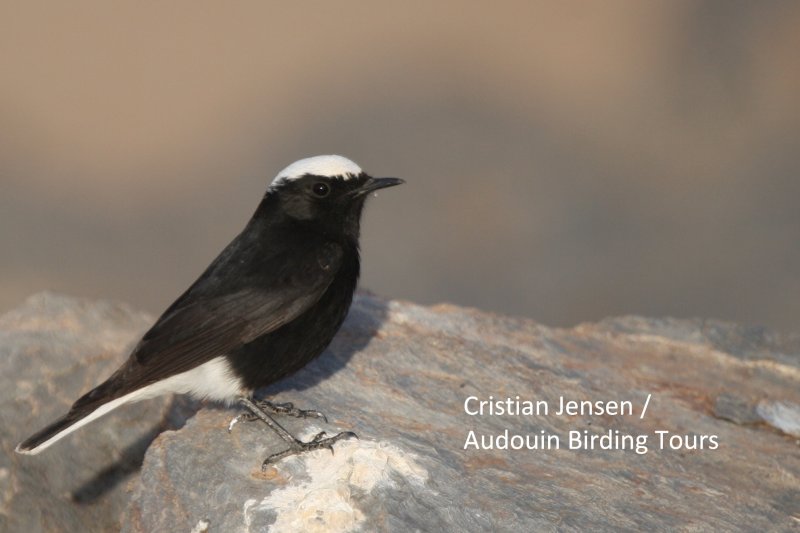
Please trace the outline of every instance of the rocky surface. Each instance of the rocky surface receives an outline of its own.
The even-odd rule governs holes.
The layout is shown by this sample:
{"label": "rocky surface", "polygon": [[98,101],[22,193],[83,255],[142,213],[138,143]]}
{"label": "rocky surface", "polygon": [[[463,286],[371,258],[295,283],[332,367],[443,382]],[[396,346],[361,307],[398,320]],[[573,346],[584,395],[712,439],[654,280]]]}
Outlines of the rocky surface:
{"label": "rocky surface", "polygon": [[[115,366],[150,319],[123,306],[44,295],[33,297],[21,308],[0,318],[3,409],[2,527],[23,531],[121,528],[125,531],[422,531],[683,529],[688,530],[790,530],[800,525],[800,337],[781,337],[764,330],[705,320],[621,318],[564,329],[547,328],[531,321],[449,306],[422,307],[361,294],[340,334],[325,354],[295,376],[267,389],[263,394],[327,413],[330,423],[280,418],[286,427],[307,439],[317,431],[355,430],[361,439],[338,442],[333,455],[325,450],[286,459],[262,472],[261,460],[284,445],[258,422],[242,422],[227,430],[237,410],[211,406],[201,409],[181,427],[193,406],[156,401],[129,407],[80,431],[38,457],[20,457],[11,451],[18,440],[50,419]],[[561,399],[631,402],[632,414],[557,415]],[[465,399],[471,410],[488,398],[530,400],[541,409],[538,415],[467,415]],[[646,437],[643,449],[607,449],[570,449],[570,431],[584,438]],[[502,446],[505,435],[550,438],[551,449],[464,449],[469,437]],[[668,431],[661,450],[657,431]]]}
{"label": "rocky surface", "polygon": [[20,456],[13,451],[18,442],[65,412],[77,397],[110,374],[124,357],[124,353],[152,321],[151,317],[119,304],[87,301],[45,293],[30,297],[21,307],[0,317],[0,441],[4,453],[0,460],[0,531],[86,531],[115,530],[129,501],[124,482],[136,474],[148,445],[170,422],[167,399],[138,404],[111,414],[100,423],[87,427],[38,456]]}

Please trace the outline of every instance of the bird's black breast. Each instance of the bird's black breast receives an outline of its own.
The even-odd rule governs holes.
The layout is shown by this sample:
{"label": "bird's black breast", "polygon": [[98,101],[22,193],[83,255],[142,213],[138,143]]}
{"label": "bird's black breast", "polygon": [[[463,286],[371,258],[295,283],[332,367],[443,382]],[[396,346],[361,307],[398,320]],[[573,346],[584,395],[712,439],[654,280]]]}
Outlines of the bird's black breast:
{"label": "bird's black breast", "polygon": [[[357,245],[346,247],[342,258],[342,264],[335,277],[319,300],[292,321],[241,346],[227,355],[233,370],[243,381],[244,388],[254,390],[268,385],[298,370],[322,353],[331,341],[343,322],[350,307],[359,276],[359,257]],[[325,269],[326,265],[320,263],[319,268]]]}

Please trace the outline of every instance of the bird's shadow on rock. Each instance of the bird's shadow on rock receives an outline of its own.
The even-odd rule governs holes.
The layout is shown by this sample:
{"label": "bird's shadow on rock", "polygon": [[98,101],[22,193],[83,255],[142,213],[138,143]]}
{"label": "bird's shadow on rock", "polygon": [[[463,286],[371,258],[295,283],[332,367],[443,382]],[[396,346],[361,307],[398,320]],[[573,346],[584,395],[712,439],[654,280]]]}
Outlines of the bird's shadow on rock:
{"label": "bird's shadow on rock", "polygon": [[[289,390],[303,390],[313,387],[345,367],[354,354],[363,349],[375,335],[388,316],[388,302],[363,291],[359,291],[343,325],[330,345],[322,355],[295,374],[258,391],[256,396],[273,396]],[[140,469],[151,442],[163,431],[180,429],[204,404],[182,397],[175,397],[165,417],[121,453],[118,460],[102,469],[71,493],[71,498],[75,503],[83,505],[93,504]]]}
{"label": "bird's shadow on rock", "polygon": [[202,406],[202,402],[196,401],[184,396],[175,396],[171,400],[164,416],[158,423],[146,431],[134,442],[125,448],[120,454],[119,459],[107,465],[70,493],[70,499],[75,503],[81,505],[89,505],[95,503],[105,495],[138,471],[141,467],[146,453],[151,443],[164,431],[178,430],[185,425],[186,421],[193,417]]}
{"label": "bird's shadow on rock", "polygon": [[354,354],[364,349],[380,328],[388,316],[388,302],[361,289],[356,295],[345,322],[325,352],[298,372],[258,391],[257,396],[274,396],[290,390],[300,391],[313,387],[333,375],[346,366]]}

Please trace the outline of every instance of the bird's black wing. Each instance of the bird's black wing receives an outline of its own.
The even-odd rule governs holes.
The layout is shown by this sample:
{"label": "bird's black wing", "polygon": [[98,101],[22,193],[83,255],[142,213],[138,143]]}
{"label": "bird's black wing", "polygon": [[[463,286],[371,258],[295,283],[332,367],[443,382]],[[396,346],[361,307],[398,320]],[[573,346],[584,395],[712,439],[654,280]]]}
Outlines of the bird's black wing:
{"label": "bird's black wing", "polygon": [[[227,279],[225,283],[205,283],[203,277],[178,300],[167,311],[145,335],[133,351],[128,370],[134,373],[139,386],[189,370],[218,356],[224,355],[257,338],[278,328],[296,318],[319,300],[332,282],[342,263],[343,249],[333,242],[319,246],[301,247],[286,253],[286,257],[273,256],[268,263],[274,272],[260,272],[253,279],[253,273],[241,274],[239,281]],[[228,279],[238,273],[229,263],[224,273]],[[206,285],[215,287],[212,291]]]}
{"label": "bird's black wing", "polygon": [[[198,280],[162,316],[141,340],[125,364],[106,381],[77,400],[66,415],[20,444],[16,451],[29,452],[58,435],[68,433],[81,420],[109,401],[157,381],[192,369],[218,356],[226,354],[262,335],[278,328],[300,315],[322,297],[341,267],[344,253],[340,246],[332,243],[312,243],[288,248],[276,247],[283,252],[266,253],[245,239],[236,239]],[[266,265],[272,266],[272,275],[259,269]]]}

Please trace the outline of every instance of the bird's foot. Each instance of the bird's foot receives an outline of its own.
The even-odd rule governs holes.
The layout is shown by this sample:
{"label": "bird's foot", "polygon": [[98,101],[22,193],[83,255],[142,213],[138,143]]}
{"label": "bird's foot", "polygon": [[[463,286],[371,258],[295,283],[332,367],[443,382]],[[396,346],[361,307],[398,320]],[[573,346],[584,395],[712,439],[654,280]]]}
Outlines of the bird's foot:
{"label": "bird's foot", "polygon": [[[315,418],[320,419],[327,423],[327,417],[321,412],[314,410],[303,410],[295,407],[292,402],[278,403],[271,402],[267,400],[260,400],[252,402],[260,409],[276,414],[281,414],[298,418]],[[259,416],[252,412],[245,412],[239,414],[231,420],[228,427],[228,431],[231,432],[236,424],[241,421],[251,421],[263,419]]]}
{"label": "bird's foot", "polygon": [[322,431],[315,436],[310,442],[303,442],[297,439],[293,439],[293,442],[289,442],[289,448],[283,451],[271,455],[264,460],[262,464],[262,471],[266,470],[269,465],[277,462],[286,457],[325,448],[330,450],[332,454],[334,453],[333,444],[342,439],[351,438],[359,439],[354,432],[349,431],[341,432],[331,437],[325,438],[326,432]]}
{"label": "bird's foot", "polygon": [[[326,416],[321,412],[314,410],[303,410],[295,407],[292,402],[279,403],[275,403],[265,400],[262,400],[254,402],[260,408],[271,412],[275,414],[281,414],[298,418],[314,418],[321,419],[327,423],[328,421]],[[252,415],[254,419],[259,418],[254,415]]]}
{"label": "bird's foot", "polygon": [[[249,420],[260,419],[273,430],[288,444],[289,448],[281,452],[270,455],[262,462],[262,470],[266,469],[269,465],[285,457],[319,449],[326,448],[333,452],[333,444],[342,439],[353,437],[358,438],[355,433],[348,431],[326,438],[324,431],[319,433],[309,442],[302,442],[289,433],[286,429],[273,419],[266,411],[269,410],[274,412],[276,406],[268,402],[255,402],[244,396],[238,401],[252,413],[240,415],[233,420],[229,426],[229,431],[240,418]],[[324,415],[315,411],[306,411],[295,409],[292,404],[278,404],[277,412],[289,414],[303,418],[312,417],[324,419]]]}

